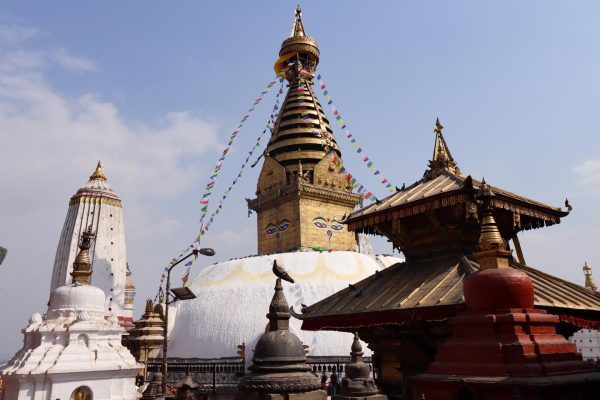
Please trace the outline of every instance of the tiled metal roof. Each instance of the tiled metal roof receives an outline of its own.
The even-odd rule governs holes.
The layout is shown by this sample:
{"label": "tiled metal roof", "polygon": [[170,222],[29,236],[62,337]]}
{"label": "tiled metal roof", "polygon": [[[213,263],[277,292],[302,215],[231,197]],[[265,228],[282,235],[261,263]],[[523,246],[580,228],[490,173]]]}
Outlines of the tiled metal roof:
{"label": "tiled metal roof", "polygon": [[[357,315],[385,311],[415,310],[423,308],[464,305],[463,280],[465,276],[478,270],[478,264],[465,256],[454,255],[437,257],[411,262],[399,263],[381,271],[309,307],[299,318],[306,319],[338,315]],[[566,309],[592,311],[598,312],[600,319],[600,297],[582,287],[536,270],[513,262],[512,266],[527,272],[533,282],[535,294],[534,298],[536,307],[562,308]]]}
{"label": "tiled metal roof", "polygon": [[[350,223],[363,217],[379,212],[401,207],[420,200],[425,200],[440,195],[462,189],[468,177],[459,173],[458,174],[450,171],[446,171],[432,179],[425,178],[404,189],[397,192],[380,201],[380,203],[374,203],[355,212],[350,215],[347,221]],[[555,207],[524,197],[494,186],[490,186],[497,197],[502,197],[532,206],[544,209],[548,211],[567,214],[559,208]],[[473,189],[478,190],[482,182],[472,179]]]}

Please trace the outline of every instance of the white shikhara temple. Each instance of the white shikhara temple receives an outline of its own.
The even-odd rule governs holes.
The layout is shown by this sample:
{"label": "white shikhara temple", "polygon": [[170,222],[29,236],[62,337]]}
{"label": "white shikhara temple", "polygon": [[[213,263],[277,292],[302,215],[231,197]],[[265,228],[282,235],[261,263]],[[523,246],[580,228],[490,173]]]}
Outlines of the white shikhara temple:
{"label": "white shikhara temple", "polygon": [[79,252],[75,259],[71,284],[56,287],[51,293],[46,315],[36,313],[31,316],[28,326],[22,330],[24,335],[23,346],[8,363],[0,368],[5,387],[4,399],[17,400],[132,400],[140,397],[135,384],[135,378],[142,365],[138,364],[128,349],[122,346],[121,341],[124,330],[115,316],[107,314],[105,307],[105,294],[101,289],[89,284],[91,275],[90,248],[94,235],[91,229],[83,233]]}
{"label": "white shikhara temple", "polygon": [[104,173],[101,163],[99,162],[88,183],[80,189],[71,197],[67,214],[57,249],[51,281],[51,291],[70,282],[70,274],[77,251],[78,240],[82,233],[90,226],[96,238],[93,246],[90,250],[91,266],[94,272],[93,277],[93,284],[98,287],[106,294],[105,309],[117,317],[121,325],[128,328],[133,326],[133,305],[135,289],[131,281],[131,273],[127,264],[122,203],[120,199],[110,186]]}

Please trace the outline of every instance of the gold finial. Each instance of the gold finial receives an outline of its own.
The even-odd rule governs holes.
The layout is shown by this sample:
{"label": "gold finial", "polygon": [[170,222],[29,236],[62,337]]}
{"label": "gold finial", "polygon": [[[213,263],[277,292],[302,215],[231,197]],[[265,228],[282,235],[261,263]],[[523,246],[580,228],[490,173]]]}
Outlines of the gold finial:
{"label": "gold finial", "polygon": [[104,174],[103,168],[101,162],[102,161],[98,161],[97,166],[95,170],[91,176],[90,175],[90,180],[102,180],[106,181],[107,179],[105,175]]}
{"label": "gold finial", "polygon": [[490,186],[486,182],[484,178],[476,197],[481,201],[483,210],[481,219],[481,231],[478,246],[478,250],[475,254],[479,260],[480,267],[483,269],[496,268],[505,268],[510,267],[510,260],[512,256],[512,252],[508,250],[506,241],[502,238],[493,215],[493,211],[494,207],[492,201],[495,196]]}
{"label": "gold finial", "polygon": [[583,269],[585,277],[585,288],[589,290],[596,291],[597,291],[597,287],[594,280],[592,276],[592,272],[591,268],[588,264],[586,260],[584,263]]}
{"label": "gold finial", "polygon": [[145,309],[144,315],[149,315],[153,310],[153,300],[151,299],[147,299]]}
{"label": "gold finial", "polygon": [[300,5],[297,5],[295,12],[295,19],[292,31],[290,37],[299,36],[306,36],[305,32],[304,31],[302,20],[302,14],[301,10]]}
{"label": "gold finial", "polygon": [[434,132],[441,134],[443,129],[443,127],[440,122],[438,117],[437,119],[436,117],[436,124],[435,122]]}
{"label": "gold finial", "polygon": [[495,196],[489,185],[486,182],[484,177],[482,180],[481,187],[478,194],[479,199],[483,201],[483,211],[481,227],[481,233],[479,241],[479,246],[480,250],[493,250],[497,249],[502,250],[506,250],[506,242],[502,237],[499,231],[492,213],[493,209],[492,200]]}
{"label": "gold finial", "polygon": [[434,150],[432,158],[429,162],[429,169],[426,173],[426,176],[430,178],[434,178],[447,171],[455,173],[459,173],[460,171],[455,162],[446,143],[442,133],[443,127],[437,117],[434,128],[435,136]]}
{"label": "gold finial", "polygon": [[92,240],[94,239],[95,235],[92,231],[92,226],[90,225],[86,231],[81,236],[81,240],[79,246],[80,250],[73,264],[73,270],[71,273],[73,284],[89,285],[92,272],[91,269],[91,264],[89,252]]}

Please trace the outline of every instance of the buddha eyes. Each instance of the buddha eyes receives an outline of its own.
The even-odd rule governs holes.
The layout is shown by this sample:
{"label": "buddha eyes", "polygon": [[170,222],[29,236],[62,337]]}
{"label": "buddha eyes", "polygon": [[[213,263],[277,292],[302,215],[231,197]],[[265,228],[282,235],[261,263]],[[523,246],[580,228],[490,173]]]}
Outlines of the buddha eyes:
{"label": "buddha eyes", "polygon": [[290,224],[290,221],[286,220],[284,220],[280,223],[279,227],[279,231],[281,232],[284,231],[289,228]]}
{"label": "buddha eyes", "polygon": [[318,217],[313,220],[313,224],[317,227],[321,229],[327,229],[329,228],[335,231],[340,231],[344,229],[344,226],[338,223],[334,220],[330,223],[328,223],[325,219],[321,217]]}
{"label": "buddha eyes", "polygon": [[282,232],[286,230],[290,227],[291,223],[289,220],[285,219],[279,223],[279,226],[274,225],[276,224],[270,223],[268,224],[265,230],[266,235],[271,235],[276,233],[277,231]]}
{"label": "buddha eyes", "polygon": [[313,222],[315,226],[322,229],[327,228],[327,225],[324,220],[316,219]]}
{"label": "buddha eyes", "polygon": [[275,233],[277,231],[277,227],[273,224],[268,224],[266,228],[265,232],[267,235],[271,235]]}

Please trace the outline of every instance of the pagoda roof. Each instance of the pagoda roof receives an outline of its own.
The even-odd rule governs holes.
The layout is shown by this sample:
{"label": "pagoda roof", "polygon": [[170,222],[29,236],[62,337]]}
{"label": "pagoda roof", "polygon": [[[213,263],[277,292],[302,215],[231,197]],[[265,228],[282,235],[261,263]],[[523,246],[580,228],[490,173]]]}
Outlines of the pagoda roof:
{"label": "pagoda roof", "polygon": [[[466,201],[464,194],[472,194],[481,188],[482,182],[462,173],[456,163],[442,134],[442,127],[438,119],[434,128],[435,138],[433,156],[422,178],[409,186],[400,188],[395,194],[354,212],[346,220],[350,229],[360,231],[386,220],[392,212],[394,218],[402,218],[442,207],[452,206]],[[526,230],[560,223],[560,218],[568,215],[571,208],[565,201],[566,211],[556,207],[525,197],[495,186],[489,185],[496,196],[493,202],[495,208],[507,210],[517,213],[525,219],[519,228]]]}
{"label": "pagoda roof", "polygon": [[[350,330],[360,327],[376,325],[408,323],[416,319],[430,320],[443,320],[452,316],[465,307],[462,279],[480,269],[475,257],[458,254],[451,254],[419,259],[396,264],[340,291],[304,309],[302,314],[293,313],[295,317],[303,320],[302,330]],[[576,326],[596,329],[600,328],[600,295],[582,287],[511,260],[511,267],[522,270],[528,274],[533,281],[535,306],[546,309],[560,316],[563,321]]]}
{"label": "pagoda roof", "polygon": [[[476,191],[480,189],[482,182],[474,179],[461,173],[447,170],[434,177],[426,177],[386,198],[354,212],[346,220],[351,230],[363,228],[378,222],[380,218],[373,218],[389,213],[403,210],[399,216],[412,215],[445,205],[441,200],[466,191]],[[523,230],[560,223],[560,218],[568,215],[569,211],[518,195],[509,191],[495,186],[489,185],[496,196],[494,203],[495,207],[518,212],[541,222],[537,224],[524,225]],[[433,200],[438,200],[437,205]]]}

